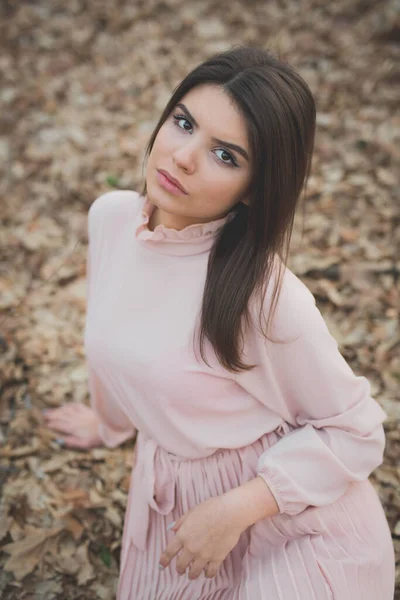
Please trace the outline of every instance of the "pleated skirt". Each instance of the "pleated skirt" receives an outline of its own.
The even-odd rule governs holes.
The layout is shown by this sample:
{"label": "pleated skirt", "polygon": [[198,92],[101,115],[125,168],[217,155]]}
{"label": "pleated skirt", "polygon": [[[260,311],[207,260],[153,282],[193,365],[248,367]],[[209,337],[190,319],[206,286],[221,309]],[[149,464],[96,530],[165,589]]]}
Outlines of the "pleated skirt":
{"label": "pleated skirt", "polygon": [[176,534],[166,530],[168,525],[208,498],[219,495],[250,480],[257,475],[258,459],[262,453],[277,442],[280,436],[275,431],[265,435],[252,444],[238,449],[220,449],[211,456],[198,459],[189,459],[167,453],[173,467],[176,495],[175,506],[169,514],[163,515],[151,509],[146,547],[143,552],[133,544],[127,517],[129,511],[134,510],[135,498],[129,495],[123,533],[117,600],[393,600],[395,576],[394,548],[388,523],[379,496],[369,480],[352,483],[345,494],[332,504],[321,507],[309,507],[297,515],[279,514],[259,521],[243,532],[238,542],[222,563],[215,577],[207,578],[203,573],[196,579],[188,579],[189,567],[183,576],[175,570],[180,551],[171,561],[168,567],[160,571],[158,567],[159,557]]}

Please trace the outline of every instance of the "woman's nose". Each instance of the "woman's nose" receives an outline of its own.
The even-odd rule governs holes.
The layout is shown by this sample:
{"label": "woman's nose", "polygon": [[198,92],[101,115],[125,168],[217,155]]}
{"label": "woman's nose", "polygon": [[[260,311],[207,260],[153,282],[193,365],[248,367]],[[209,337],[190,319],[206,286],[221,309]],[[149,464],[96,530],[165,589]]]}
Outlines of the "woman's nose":
{"label": "woman's nose", "polygon": [[173,154],[173,159],[177,166],[183,169],[188,172],[192,172],[194,170],[196,161],[195,152],[194,148],[192,148],[187,145],[179,148]]}

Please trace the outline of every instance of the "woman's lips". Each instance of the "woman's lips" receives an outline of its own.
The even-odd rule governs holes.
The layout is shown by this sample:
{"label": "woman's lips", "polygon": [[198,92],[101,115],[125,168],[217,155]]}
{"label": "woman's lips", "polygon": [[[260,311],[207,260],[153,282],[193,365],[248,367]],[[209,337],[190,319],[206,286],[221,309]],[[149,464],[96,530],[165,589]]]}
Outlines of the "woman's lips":
{"label": "woman's lips", "polygon": [[187,195],[187,192],[185,191],[170,179],[167,171],[157,169],[157,178],[159,182],[164,188],[173,193],[180,195]]}

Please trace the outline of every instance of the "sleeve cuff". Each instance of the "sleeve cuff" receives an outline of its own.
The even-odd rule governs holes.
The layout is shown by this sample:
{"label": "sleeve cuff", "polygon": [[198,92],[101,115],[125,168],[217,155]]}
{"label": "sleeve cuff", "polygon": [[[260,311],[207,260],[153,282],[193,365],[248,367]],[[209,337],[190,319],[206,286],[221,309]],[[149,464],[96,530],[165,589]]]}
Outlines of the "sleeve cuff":
{"label": "sleeve cuff", "polygon": [[290,490],[287,490],[285,495],[285,486],[284,479],[279,477],[279,473],[274,469],[266,465],[262,465],[257,474],[259,476],[264,480],[266,484],[270,489],[274,497],[279,509],[279,514],[285,513],[293,516],[298,514],[307,508],[307,505],[302,502],[297,502],[285,499],[288,498],[293,497],[293,489],[291,495]]}
{"label": "sleeve cuff", "polygon": [[282,499],[276,483],[267,471],[267,469],[262,468],[257,474],[257,476],[261,477],[269,488],[274,497],[279,509],[280,514],[284,512],[284,508],[283,499]]}

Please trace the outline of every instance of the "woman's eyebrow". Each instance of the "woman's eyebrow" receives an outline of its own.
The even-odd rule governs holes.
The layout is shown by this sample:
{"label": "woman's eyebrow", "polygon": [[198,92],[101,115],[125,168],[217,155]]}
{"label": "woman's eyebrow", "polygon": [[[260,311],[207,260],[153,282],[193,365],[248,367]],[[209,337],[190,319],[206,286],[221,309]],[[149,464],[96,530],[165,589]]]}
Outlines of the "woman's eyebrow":
{"label": "woman's eyebrow", "polygon": [[[249,162],[249,158],[247,152],[241,147],[235,144],[221,140],[217,138],[213,137],[212,140],[219,144],[224,145],[231,149],[236,151],[244,157]],[[183,103],[179,103],[175,106],[181,108],[186,115],[193,123],[198,128],[198,123],[187,108]]]}

